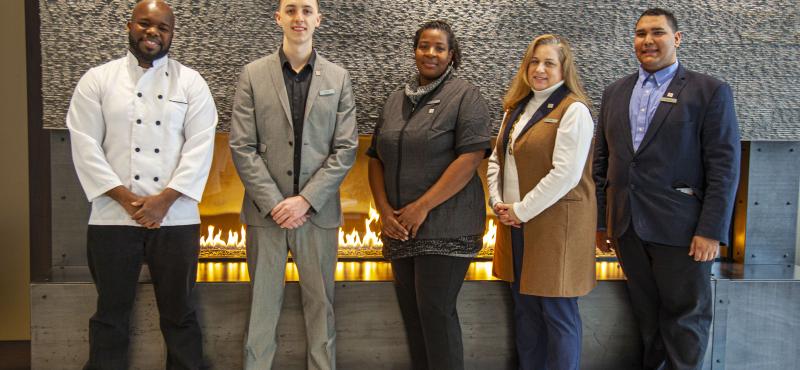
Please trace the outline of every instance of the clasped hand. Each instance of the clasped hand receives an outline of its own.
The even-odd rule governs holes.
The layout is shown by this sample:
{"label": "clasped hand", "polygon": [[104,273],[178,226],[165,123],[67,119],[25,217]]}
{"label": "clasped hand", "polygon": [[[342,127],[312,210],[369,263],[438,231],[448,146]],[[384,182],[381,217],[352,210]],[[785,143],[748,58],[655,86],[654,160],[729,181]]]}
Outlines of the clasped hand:
{"label": "clasped hand", "polygon": [[389,207],[380,211],[381,214],[382,234],[390,238],[405,241],[411,238],[415,238],[419,229],[426,219],[430,210],[419,202],[413,202],[398,210],[395,210]]}
{"label": "clasped hand", "polygon": [[493,207],[493,209],[498,218],[499,222],[507,226],[519,228],[521,226],[522,222],[514,213],[512,204],[497,202]]}
{"label": "clasped hand", "polygon": [[292,229],[300,228],[308,219],[308,212],[311,207],[310,203],[303,197],[298,195],[286,198],[277,204],[271,211],[272,218],[281,228]]}
{"label": "clasped hand", "polygon": [[163,194],[157,194],[159,195],[147,196],[142,197],[131,203],[132,206],[138,208],[135,213],[132,214],[132,218],[138,223],[145,227],[150,229],[159,228],[162,221],[173,202],[169,202]]}

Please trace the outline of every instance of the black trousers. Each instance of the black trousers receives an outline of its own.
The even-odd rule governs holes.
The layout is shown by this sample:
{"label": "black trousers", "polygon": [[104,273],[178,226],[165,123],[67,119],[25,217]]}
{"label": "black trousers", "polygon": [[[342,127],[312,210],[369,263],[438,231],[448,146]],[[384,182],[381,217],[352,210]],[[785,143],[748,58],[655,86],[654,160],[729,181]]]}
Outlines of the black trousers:
{"label": "black trousers", "polygon": [[127,369],[130,317],[142,263],[147,262],[151,275],[160,317],[160,326],[167,348],[166,369],[199,369],[202,361],[202,339],[193,301],[193,288],[195,284],[199,245],[199,225],[167,226],[150,230],[141,227],[89,225],[87,243],[88,263],[98,293],[97,308],[89,323],[90,357],[83,369]]}
{"label": "black trousers", "polygon": [[413,366],[414,370],[464,370],[462,335],[456,305],[459,292],[472,258],[468,258],[434,255],[425,255],[391,260],[394,276],[395,288],[404,323]]}
{"label": "black trousers", "polygon": [[690,248],[663,245],[641,240],[631,226],[618,240],[617,254],[627,278],[627,285],[631,300],[633,311],[638,323],[643,342],[643,369],[701,369],[708,342],[712,315],[712,296],[710,278],[710,270],[713,262],[696,262],[688,254]]}

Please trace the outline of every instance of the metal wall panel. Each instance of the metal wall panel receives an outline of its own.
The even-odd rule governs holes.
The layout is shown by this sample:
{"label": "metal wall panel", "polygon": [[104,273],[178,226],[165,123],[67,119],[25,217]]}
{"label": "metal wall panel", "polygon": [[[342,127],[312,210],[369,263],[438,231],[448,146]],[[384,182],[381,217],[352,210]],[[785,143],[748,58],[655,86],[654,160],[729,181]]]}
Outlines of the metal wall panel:
{"label": "metal wall panel", "polygon": [[800,342],[800,318],[797,314],[800,310],[800,281],[767,281],[721,280],[717,282],[715,312],[713,359],[713,370],[774,370],[797,369],[800,362],[800,353],[797,349]]}
{"label": "metal wall panel", "polygon": [[[637,69],[632,47],[633,28],[638,15],[653,2],[627,0],[590,2],[571,0],[557,2],[508,0],[469,2],[454,0],[402,2],[380,1],[321,0],[323,22],[315,37],[317,50],[352,73],[358,111],[359,131],[370,134],[386,97],[405,82],[413,67],[411,37],[420,23],[439,17],[451,21],[463,49],[464,63],[459,74],[480,87],[490,104],[494,126],[498,126],[502,113],[499,104],[528,43],[539,33],[559,33],[572,41],[586,89],[597,107],[604,86]],[[796,98],[800,93],[798,60],[800,11],[794,0],[776,0],[764,2],[694,1],[683,0],[669,3],[685,36],[679,51],[679,60],[691,69],[719,77],[733,86],[743,139],[750,140],[800,140],[800,107]],[[221,114],[220,131],[229,129],[230,106],[238,73],[243,65],[278,48],[282,36],[271,15],[277,0],[209,1],[173,0],[178,21],[171,56],[202,73],[210,85]],[[39,0],[41,11],[42,72],[45,128],[62,128],[71,92],[80,76],[91,67],[125,55],[127,41],[124,25],[129,16],[133,1],[59,1]]]}
{"label": "metal wall panel", "polygon": [[742,154],[749,156],[749,173],[743,173],[742,176],[748,176],[746,207],[745,251],[740,255],[736,255],[738,261],[750,264],[781,264],[794,265],[797,239],[798,211],[797,201],[800,190],[800,142],[770,142],[758,141],[749,143],[749,151]]}

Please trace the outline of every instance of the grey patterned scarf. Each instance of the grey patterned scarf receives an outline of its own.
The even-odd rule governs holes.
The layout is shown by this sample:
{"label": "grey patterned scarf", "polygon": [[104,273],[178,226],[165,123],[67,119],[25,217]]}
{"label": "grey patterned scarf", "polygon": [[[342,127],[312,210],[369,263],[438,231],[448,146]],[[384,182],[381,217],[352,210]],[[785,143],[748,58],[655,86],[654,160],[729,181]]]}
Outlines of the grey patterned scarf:
{"label": "grey patterned scarf", "polygon": [[435,89],[453,72],[453,66],[448,66],[447,70],[438,78],[434,81],[424,86],[419,86],[419,75],[414,73],[410,80],[405,87],[405,94],[411,101],[415,107],[421,98]]}

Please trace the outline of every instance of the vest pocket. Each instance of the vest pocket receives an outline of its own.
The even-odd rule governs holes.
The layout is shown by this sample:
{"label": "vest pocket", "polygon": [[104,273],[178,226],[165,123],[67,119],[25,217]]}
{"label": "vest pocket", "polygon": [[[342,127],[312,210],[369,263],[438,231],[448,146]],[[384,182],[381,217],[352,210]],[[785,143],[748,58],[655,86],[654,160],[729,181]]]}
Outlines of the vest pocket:
{"label": "vest pocket", "polygon": [[563,197],[558,201],[580,201],[584,199],[574,190],[576,189],[572,189]]}

